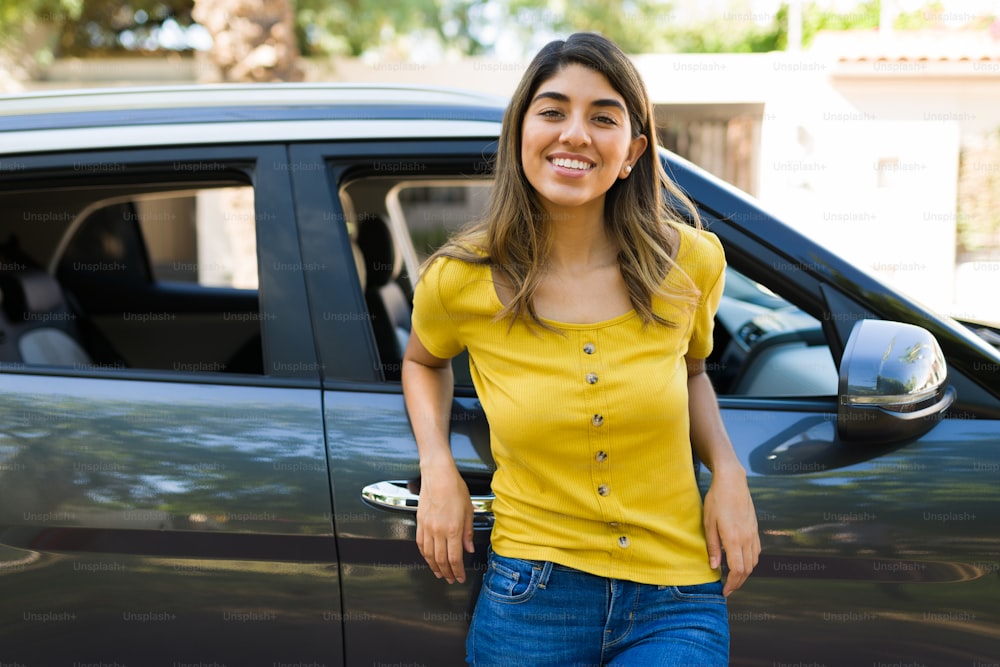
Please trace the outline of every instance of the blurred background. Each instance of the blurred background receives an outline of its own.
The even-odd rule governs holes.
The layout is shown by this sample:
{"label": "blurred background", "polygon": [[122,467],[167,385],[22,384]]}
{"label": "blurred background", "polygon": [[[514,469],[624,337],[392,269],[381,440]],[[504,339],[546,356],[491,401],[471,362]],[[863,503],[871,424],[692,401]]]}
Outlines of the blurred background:
{"label": "blurred background", "polygon": [[395,3],[384,0],[2,0],[0,7],[0,94],[67,88],[254,81],[389,82],[444,85],[509,95],[533,53],[547,41],[580,30],[598,31],[616,40],[635,60],[651,91],[663,144],[762,201],[765,207],[839,254],[938,311],[966,319],[1000,322],[1000,0],[671,0],[416,0]]}

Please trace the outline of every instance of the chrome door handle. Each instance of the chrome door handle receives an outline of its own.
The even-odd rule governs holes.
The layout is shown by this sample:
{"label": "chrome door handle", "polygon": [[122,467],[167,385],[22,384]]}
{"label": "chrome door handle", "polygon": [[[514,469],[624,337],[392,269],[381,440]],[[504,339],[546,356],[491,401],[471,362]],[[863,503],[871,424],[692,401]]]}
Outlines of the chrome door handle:
{"label": "chrome door handle", "polygon": [[[364,500],[378,507],[405,511],[416,512],[419,504],[419,495],[411,493],[408,488],[408,482],[404,480],[388,480],[371,484],[363,488],[361,494]],[[491,495],[471,496],[473,508],[476,515],[485,515],[492,514],[492,506],[495,496]]]}

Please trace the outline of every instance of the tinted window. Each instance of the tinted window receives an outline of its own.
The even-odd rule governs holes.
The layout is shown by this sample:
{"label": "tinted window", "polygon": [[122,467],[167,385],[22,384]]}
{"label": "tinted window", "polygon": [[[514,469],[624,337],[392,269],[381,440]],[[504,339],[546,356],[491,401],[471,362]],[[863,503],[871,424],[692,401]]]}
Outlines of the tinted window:
{"label": "tinted window", "polygon": [[170,193],[135,199],[135,212],[149,256],[151,270],[154,280],[181,281],[206,286],[256,289],[258,284],[253,189],[248,186],[223,188],[206,188],[184,193]]}
{"label": "tinted window", "polygon": [[0,220],[0,238],[5,238],[0,284],[4,297],[4,362],[30,365],[66,366],[85,370],[131,368],[186,372],[263,373],[262,361],[253,187],[240,175],[201,184],[184,177],[191,173],[173,165],[165,172],[142,178],[104,179],[85,173],[75,179],[66,175],[33,181],[45,185],[9,190],[0,197],[4,209],[18,213]]}

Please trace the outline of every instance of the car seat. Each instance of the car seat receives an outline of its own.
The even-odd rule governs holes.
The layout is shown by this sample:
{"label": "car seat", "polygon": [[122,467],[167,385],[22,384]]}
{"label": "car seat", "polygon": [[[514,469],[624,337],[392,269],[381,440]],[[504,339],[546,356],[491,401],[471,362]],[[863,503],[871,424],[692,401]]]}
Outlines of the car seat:
{"label": "car seat", "polygon": [[398,281],[402,263],[398,258],[390,229],[384,219],[376,215],[368,214],[360,217],[357,224],[357,245],[363,255],[365,268],[364,295],[372,327],[380,355],[383,375],[388,382],[401,380],[401,363],[409,336],[411,305]]}
{"label": "car seat", "polygon": [[76,315],[70,310],[58,281],[43,269],[17,256],[10,258],[5,252],[0,267],[0,292],[3,320],[0,324],[3,339],[0,345],[0,360],[11,362],[18,362],[28,365],[87,366],[91,364],[91,358],[80,344],[76,323]]}

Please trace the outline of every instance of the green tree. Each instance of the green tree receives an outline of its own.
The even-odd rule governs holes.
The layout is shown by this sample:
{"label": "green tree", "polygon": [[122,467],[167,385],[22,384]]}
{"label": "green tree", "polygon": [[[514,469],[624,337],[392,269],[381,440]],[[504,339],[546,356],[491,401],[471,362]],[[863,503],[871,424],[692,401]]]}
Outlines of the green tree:
{"label": "green tree", "polygon": [[[720,16],[693,24],[670,26],[665,29],[664,37],[671,51],[689,53],[730,53],[775,51],[787,49],[789,11],[788,4],[782,4],[769,22],[756,22],[745,17],[749,12],[726,12]],[[808,46],[820,31],[875,30],[880,26],[880,0],[863,0],[848,12],[839,12],[813,2],[805,5],[802,10],[802,46]],[[898,30],[915,30],[943,26],[942,18],[946,13],[941,3],[936,1],[914,10],[898,14],[893,21],[893,27]],[[979,24],[988,25],[994,18],[981,16],[976,19]]]}
{"label": "green tree", "polygon": [[0,4],[0,91],[19,88],[19,81],[30,78],[37,70],[50,62],[58,37],[58,30],[65,22],[77,18],[82,10],[82,0],[3,0]]}
{"label": "green tree", "polygon": [[[732,0],[731,9],[704,21],[679,23],[674,1],[664,0],[410,0],[406,3],[370,0],[198,0],[201,5],[222,7],[229,20],[207,28],[218,44],[240,38],[245,20],[260,26],[258,39],[269,38],[271,46],[257,52],[258,60],[267,60],[272,48],[292,56],[296,50],[308,55],[360,55],[372,49],[391,47],[405,57],[419,48],[468,55],[489,53],[503,36],[520,43],[525,57],[549,39],[582,30],[597,31],[618,42],[627,52],[762,52],[786,48],[788,9],[784,4],[769,22],[741,19],[739,7],[750,6],[746,1]],[[169,24],[188,29],[195,21],[195,0],[4,0],[0,6],[0,52],[15,45],[42,65],[52,54],[82,56],[128,52],[163,51],[163,44],[156,39],[157,32]],[[879,0],[864,0],[847,12],[837,12],[812,1],[803,8],[803,42],[806,46],[820,30],[875,29],[879,20]],[[916,10],[895,17],[896,29],[916,29],[942,25],[943,4],[936,0]],[[292,12],[296,45],[285,40],[288,18],[275,22],[275,16],[286,17]],[[240,66],[219,64],[228,72]],[[992,17],[979,17],[979,23],[988,23]],[[251,43],[250,52],[262,45]],[[269,34],[279,24],[278,35]]]}
{"label": "green tree", "polygon": [[536,0],[509,0],[505,5],[505,26],[518,34],[527,51],[532,53],[539,44],[533,43],[540,34],[543,42],[549,40],[544,36],[563,37],[573,32],[582,31],[598,32],[613,40],[629,53],[646,53],[661,50],[665,45],[666,27],[673,23],[675,16],[672,3],[656,0]]}
{"label": "green tree", "polygon": [[157,33],[171,22],[181,29],[192,26],[193,0],[78,0],[79,8],[73,15],[65,16],[60,25],[55,50],[58,55],[79,57],[116,55],[127,52],[136,53],[164,51],[162,41],[157,38]]}
{"label": "green tree", "polygon": [[400,41],[405,36],[423,32],[423,39],[453,39],[463,53],[475,53],[482,49],[481,43],[472,35],[471,24],[478,8],[484,4],[484,0],[415,0],[405,3],[385,2],[381,0],[343,0],[337,3],[326,0],[299,0],[297,4],[297,26],[300,44],[305,52],[311,55],[329,54],[357,56],[372,48]]}
{"label": "green tree", "polygon": [[436,43],[441,49],[473,56],[487,51],[492,44],[486,37],[495,18],[489,15],[489,0],[413,0],[402,4],[377,0],[246,0],[48,0],[5,0],[0,7],[0,51],[11,44],[10,36],[37,32],[36,26],[44,26],[49,37],[45,46],[49,55],[86,57],[96,55],[192,50],[190,46],[166,46],[157,38],[165,26],[186,30],[196,23],[203,25],[222,48],[232,53],[237,42],[250,40],[251,24],[257,25],[257,39],[270,39],[272,44],[288,44],[284,35],[290,25],[296,43],[282,48],[290,53],[294,49],[308,55],[360,55],[370,49],[412,41]]}
{"label": "green tree", "polygon": [[82,10],[83,0],[5,0],[0,6],[0,37],[4,38],[5,44],[12,38],[22,35],[26,27],[42,24],[62,24],[63,21],[78,18]]}

